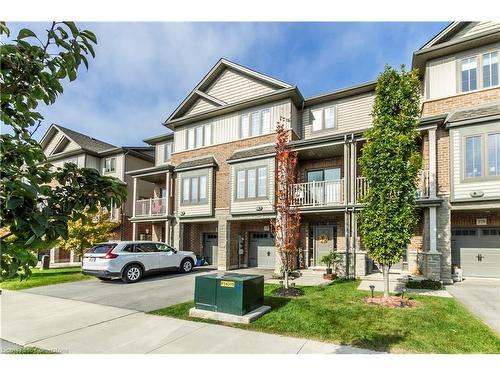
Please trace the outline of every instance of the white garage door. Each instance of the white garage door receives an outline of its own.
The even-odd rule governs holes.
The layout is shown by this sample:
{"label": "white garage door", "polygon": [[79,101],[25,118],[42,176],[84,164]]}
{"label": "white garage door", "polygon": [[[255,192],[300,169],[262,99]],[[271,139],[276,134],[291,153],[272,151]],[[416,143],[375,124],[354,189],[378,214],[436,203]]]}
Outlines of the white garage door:
{"label": "white garage door", "polygon": [[500,278],[500,228],[463,228],[452,230],[452,263],[460,265],[463,271],[464,276],[475,277],[487,277]]}
{"label": "white garage door", "polygon": [[249,256],[249,267],[255,267],[272,269],[275,267],[276,249],[274,245],[274,240],[271,233],[267,232],[260,233],[250,233]]}

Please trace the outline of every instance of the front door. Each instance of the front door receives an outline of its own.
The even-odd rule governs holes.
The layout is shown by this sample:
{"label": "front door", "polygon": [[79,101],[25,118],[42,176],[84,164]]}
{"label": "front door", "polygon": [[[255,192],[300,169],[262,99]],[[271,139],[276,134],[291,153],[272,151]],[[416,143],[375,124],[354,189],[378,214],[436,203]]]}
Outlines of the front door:
{"label": "front door", "polygon": [[336,239],[334,235],[334,226],[316,226],[313,230],[314,235],[313,239],[314,255],[314,266],[326,266],[319,261],[322,259],[320,258],[334,250],[335,244]]}
{"label": "front door", "polygon": [[218,237],[217,233],[205,233],[203,240],[203,254],[208,264],[212,265],[217,264]]}

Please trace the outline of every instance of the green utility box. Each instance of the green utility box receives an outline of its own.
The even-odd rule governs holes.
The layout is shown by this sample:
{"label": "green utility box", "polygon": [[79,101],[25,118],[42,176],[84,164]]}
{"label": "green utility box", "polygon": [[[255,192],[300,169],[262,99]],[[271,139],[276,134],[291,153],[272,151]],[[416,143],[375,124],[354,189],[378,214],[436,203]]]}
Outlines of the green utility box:
{"label": "green utility box", "polygon": [[264,283],[264,277],[260,275],[232,274],[210,274],[212,275],[197,276],[195,280],[195,307],[198,309],[226,313],[236,315],[244,315],[263,305]]}

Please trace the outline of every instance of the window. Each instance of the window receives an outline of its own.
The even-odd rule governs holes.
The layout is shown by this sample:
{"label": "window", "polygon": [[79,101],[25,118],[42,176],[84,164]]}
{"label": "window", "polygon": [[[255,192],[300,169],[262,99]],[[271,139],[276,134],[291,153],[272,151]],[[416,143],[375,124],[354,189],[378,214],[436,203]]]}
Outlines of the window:
{"label": "window", "polygon": [[112,157],[114,158],[106,158],[105,161],[105,168],[104,168],[106,173],[113,172],[115,172],[116,168],[116,158]]}
{"label": "window", "polygon": [[135,252],[157,252],[158,250],[155,244],[153,243],[141,243],[135,245]]}
{"label": "window", "polygon": [[498,51],[496,52],[487,53],[482,55],[483,81],[483,87],[489,87],[498,85]]}
{"label": "window", "polygon": [[490,176],[500,176],[500,132],[495,134],[488,134],[488,174]]}
{"label": "window", "polygon": [[174,249],[168,245],[166,244],[160,243],[156,243],[157,251],[164,252],[174,252]]}
{"label": "window", "polygon": [[270,109],[262,109],[264,110],[256,111],[248,114],[242,114],[240,117],[240,138],[244,138],[267,134],[271,132],[271,126]]}
{"label": "window", "polygon": [[466,159],[465,174],[466,178],[470,178],[479,177],[482,175],[481,140],[481,136],[473,136],[471,137],[466,137],[465,152]]}
{"label": "window", "polygon": [[257,167],[255,168],[251,168],[239,170],[236,173],[236,199],[241,199],[264,198],[267,196],[267,167]]}
{"label": "window", "polygon": [[471,57],[461,60],[461,72],[462,88],[462,92],[472,91],[477,89],[477,57]]}
{"label": "window", "polygon": [[188,129],[187,136],[187,149],[199,148],[200,147],[207,146],[212,144],[212,124],[207,124],[205,125],[199,126],[192,128]]}
{"label": "window", "polygon": [[312,110],[312,131],[314,132],[326,129],[330,129],[335,128],[335,106],[320,109]]}
{"label": "window", "polygon": [[199,204],[206,203],[207,199],[207,175],[200,175],[202,176],[184,177],[181,179],[182,187],[181,192],[182,190],[181,203],[184,204]]}
{"label": "window", "polygon": [[166,143],[164,146],[164,162],[166,162],[170,160],[171,159],[172,149],[172,143]]}

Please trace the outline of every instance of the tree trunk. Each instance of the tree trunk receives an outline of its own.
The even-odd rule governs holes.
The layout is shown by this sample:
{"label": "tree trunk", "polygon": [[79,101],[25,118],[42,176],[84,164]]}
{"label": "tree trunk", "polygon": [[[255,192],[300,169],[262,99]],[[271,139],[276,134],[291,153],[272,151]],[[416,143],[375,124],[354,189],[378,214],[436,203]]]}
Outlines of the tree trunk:
{"label": "tree trunk", "polygon": [[384,298],[389,297],[389,274],[390,266],[384,265],[382,267],[383,271],[384,289]]}
{"label": "tree trunk", "polygon": [[288,289],[289,287],[289,274],[288,269],[285,268],[284,273],[284,285],[285,289]]}

